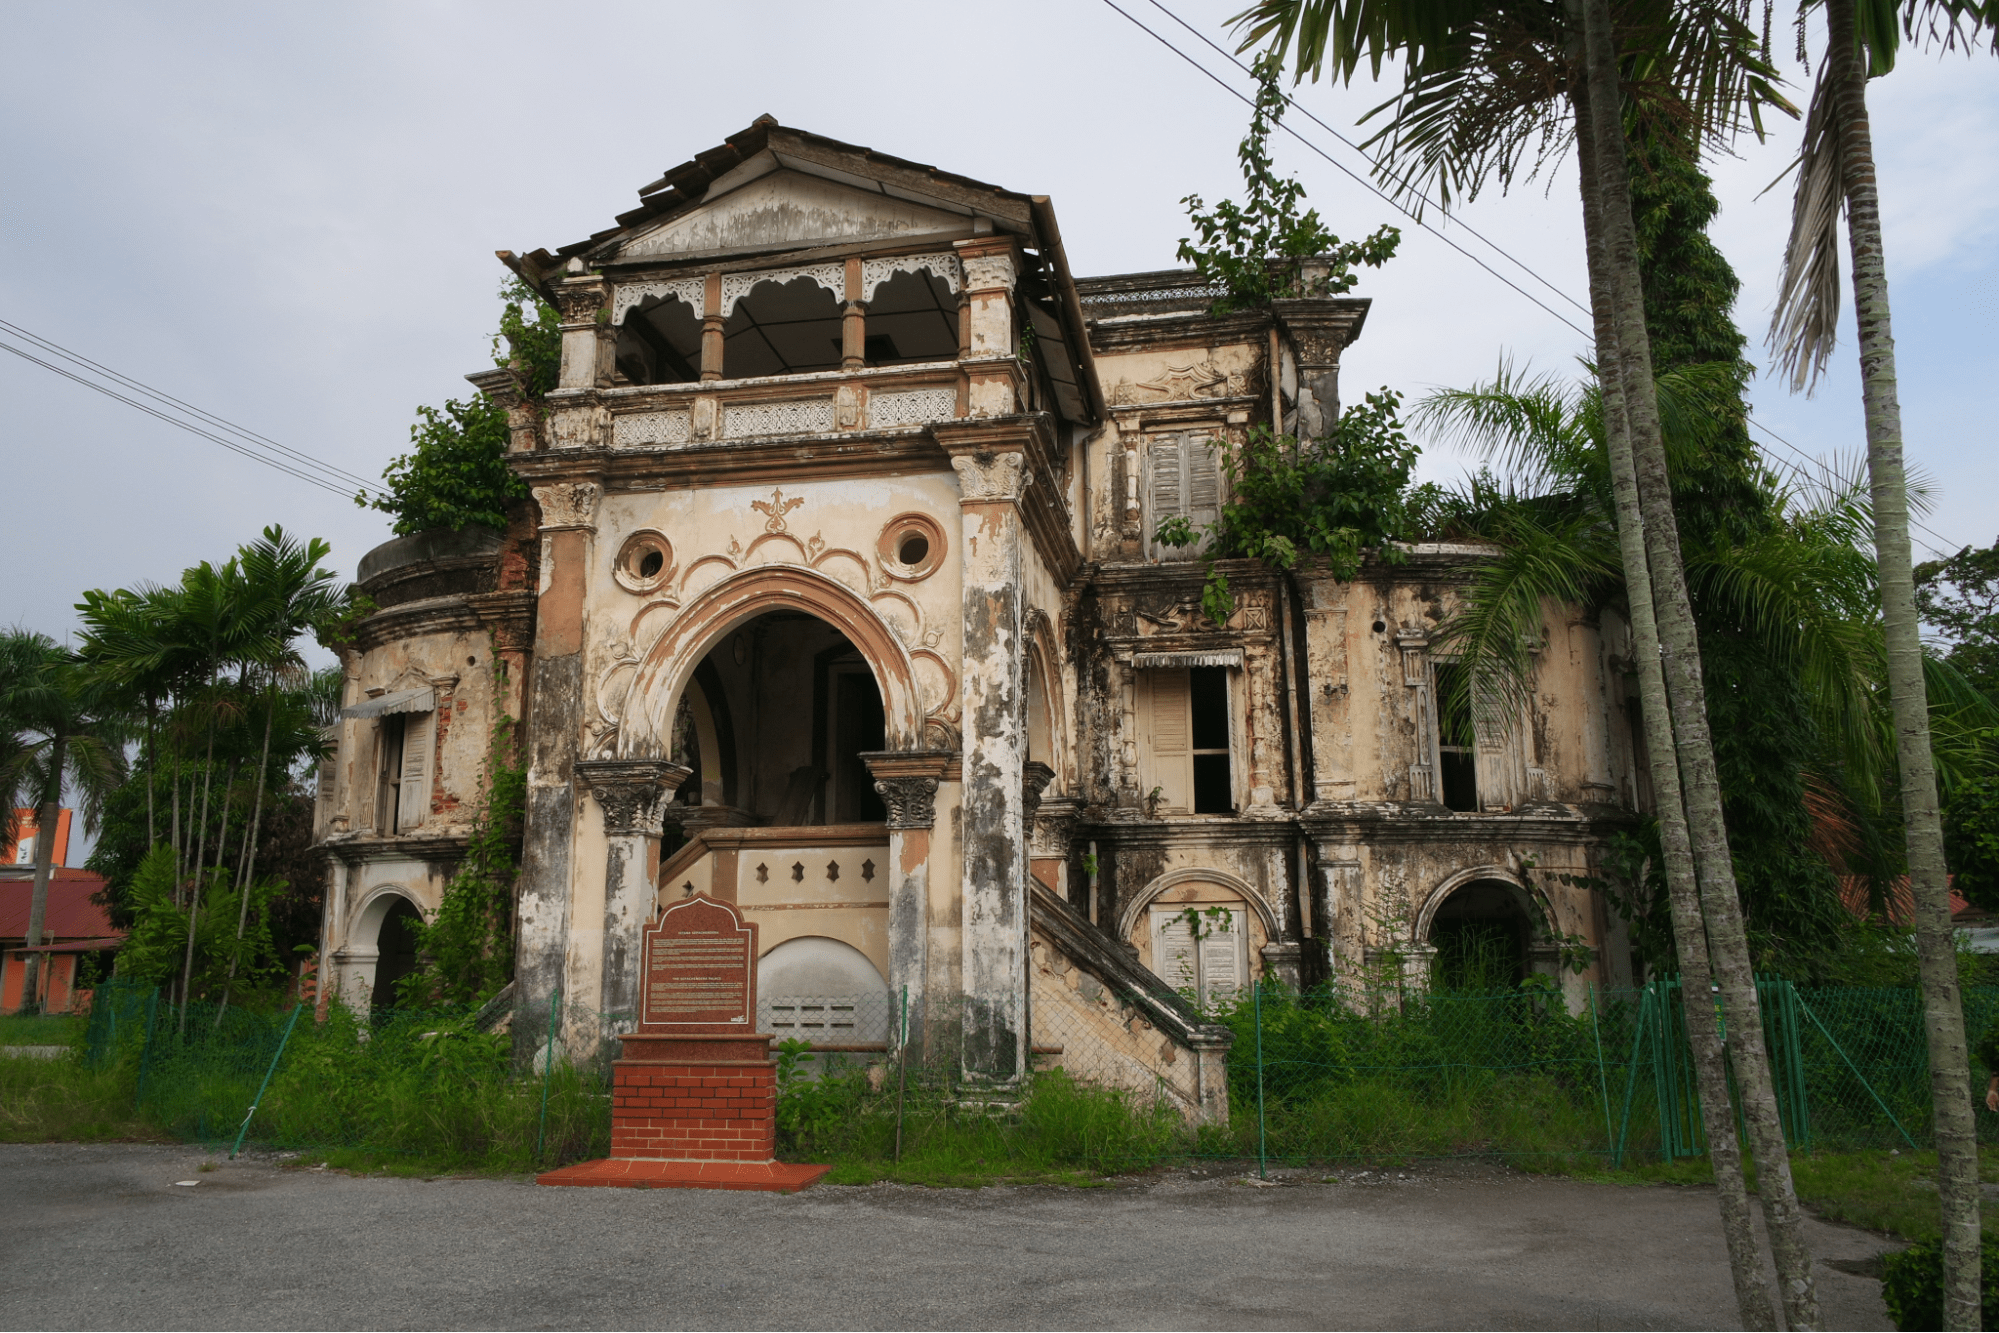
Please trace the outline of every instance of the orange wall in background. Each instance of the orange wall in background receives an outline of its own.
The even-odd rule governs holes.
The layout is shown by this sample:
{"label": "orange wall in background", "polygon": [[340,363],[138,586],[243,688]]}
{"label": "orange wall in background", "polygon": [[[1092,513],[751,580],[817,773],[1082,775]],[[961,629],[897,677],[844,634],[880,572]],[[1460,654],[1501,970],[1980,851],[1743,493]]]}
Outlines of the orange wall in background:
{"label": "orange wall in background", "polygon": [[[34,809],[16,809],[18,840],[8,840],[0,832],[0,865],[33,865],[35,857],[34,838],[38,830],[37,813]],[[53,866],[65,866],[73,813],[70,808],[61,808],[58,817],[53,848]]]}

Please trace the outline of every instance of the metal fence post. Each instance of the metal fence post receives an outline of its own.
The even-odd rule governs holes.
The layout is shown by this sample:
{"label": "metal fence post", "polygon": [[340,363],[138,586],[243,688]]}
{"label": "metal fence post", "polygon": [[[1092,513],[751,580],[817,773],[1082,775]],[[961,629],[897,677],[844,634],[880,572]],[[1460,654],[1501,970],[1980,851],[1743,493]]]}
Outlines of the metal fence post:
{"label": "metal fence post", "polygon": [[142,1045],[141,1058],[134,1103],[135,1112],[142,1105],[152,1054],[152,1046],[156,1023],[159,991],[157,985],[152,991],[148,1002],[146,1027]]}
{"label": "metal fence post", "polygon": [[542,1093],[537,1151],[537,1164],[545,1158],[547,1114],[549,1085],[552,1078],[553,1066],[552,1050],[557,1031],[561,1002],[561,991],[559,986],[552,992],[549,1031],[545,1048]]}
{"label": "metal fence post", "polygon": [[1253,984],[1253,1004],[1256,1039],[1257,1098],[1259,1153],[1259,1177],[1267,1180],[1267,1135],[1265,1113],[1264,1066],[1263,1045],[1263,1027],[1261,1019],[1261,978]]}
{"label": "metal fence post", "polygon": [[1589,990],[1589,1004],[1593,1037],[1599,1073],[1599,1081],[1605,1119],[1607,1150],[1615,1151],[1613,1124],[1607,1087],[1607,1073],[1605,1065],[1596,996],[1597,987],[1592,983]]}
{"label": "metal fence post", "polygon": [[269,1085],[295,1026],[303,1004],[299,1003],[295,1007],[279,1044],[257,1093],[243,1121],[230,1154],[230,1160],[234,1160],[239,1151],[249,1126]]}
{"label": "metal fence post", "polygon": [[906,1085],[908,1033],[908,987],[906,983],[901,990],[901,1019],[900,1023],[898,1088],[894,1153],[894,1161],[899,1163],[902,1150]]}
{"label": "metal fence post", "polygon": [[1642,992],[1627,1069],[1627,1080],[1621,1125],[1612,1157],[1612,1169],[1620,1169],[1629,1132],[1631,1112],[1636,1083],[1638,1058],[1642,1043],[1647,1033],[1646,1020],[1653,1003],[1653,988],[1649,983]]}

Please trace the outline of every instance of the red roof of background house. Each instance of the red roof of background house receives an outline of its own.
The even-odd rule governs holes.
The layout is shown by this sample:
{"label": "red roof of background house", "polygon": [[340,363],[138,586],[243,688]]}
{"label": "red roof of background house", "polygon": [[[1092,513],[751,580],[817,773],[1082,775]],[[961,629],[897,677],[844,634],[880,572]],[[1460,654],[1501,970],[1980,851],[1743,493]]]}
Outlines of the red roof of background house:
{"label": "red roof of background house", "polygon": [[[65,940],[107,937],[116,934],[106,909],[90,899],[104,888],[105,882],[100,875],[74,868],[52,868],[43,928],[45,940]],[[32,876],[15,877],[10,875],[0,880],[0,941],[25,941],[33,887]]]}
{"label": "red roof of background house", "polygon": [[[1913,916],[1913,898],[1909,877],[1903,876],[1889,883],[1885,897],[1886,914],[1890,924],[1900,926],[1908,925]],[[1869,882],[1865,876],[1841,876],[1840,894],[1843,905],[1857,917],[1866,918],[1870,912]],[[1954,921],[1971,914],[1979,915],[1962,895],[1952,888],[1949,897],[1951,915]]]}

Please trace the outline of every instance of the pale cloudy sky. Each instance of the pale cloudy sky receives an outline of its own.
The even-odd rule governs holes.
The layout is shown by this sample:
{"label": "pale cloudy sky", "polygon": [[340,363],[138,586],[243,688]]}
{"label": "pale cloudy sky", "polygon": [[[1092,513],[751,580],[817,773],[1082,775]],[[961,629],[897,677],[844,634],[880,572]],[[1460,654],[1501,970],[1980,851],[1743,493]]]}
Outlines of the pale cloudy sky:
{"label": "pale cloudy sky", "polygon": [[[0,86],[0,316],[183,399],[369,478],[405,446],[414,406],[469,392],[460,375],[483,367],[502,271],[491,252],[559,245],[611,224],[643,184],[766,113],[803,128],[1053,199],[1079,274],[1167,267],[1185,227],[1181,196],[1231,194],[1243,108],[1098,0],[1017,0],[1014,4],[480,4],[403,0],[393,5],[9,4],[9,76]],[[20,361],[0,355],[9,492],[0,555],[10,574],[0,621],[66,634],[80,589],[166,579],[201,558],[221,559],[271,521],[331,540],[342,571],[388,534],[385,517],[230,454]],[[1989,544],[1999,532],[1999,468],[1992,442],[1993,330],[1999,319],[1999,63],[1914,55],[1873,91],[1910,456],[1937,484],[1933,545]],[[1401,257],[1358,290],[1376,300],[1363,340],[1347,355],[1347,386],[1466,384],[1503,356],[1566,371],[1583,340],[1431,238],[1409,229]],[[1778,121],[1771,142],[1715,167],[1725,209],[1716,234],[1746,283],[1738,318],[1755,337],[1766,323],[1788,208],[1787,189],[1754,198],[1795,152],[1796,126]],[[1562,289],[1583,296],[1573,173],[1569,168],[1463,215]],[[1853,457],[1863,442],[1849,331],[1830,381],[1812,401],[1759,385],[1758,416],[1810,455]],[[1277,152],[1338,231],[1353,237],[1395,216],[1324,162],[1286,141]],[[1326,121],[1346,130],[1382,92],[1314,87],[1300,95]],[[1177,12],[1214,34],[1243,0],[1173,0]],[[1431,476],[1456,474],[1464,460],[1439,450],[1425,462]],[[1191,47],[1147,0],[1120,1]]]}

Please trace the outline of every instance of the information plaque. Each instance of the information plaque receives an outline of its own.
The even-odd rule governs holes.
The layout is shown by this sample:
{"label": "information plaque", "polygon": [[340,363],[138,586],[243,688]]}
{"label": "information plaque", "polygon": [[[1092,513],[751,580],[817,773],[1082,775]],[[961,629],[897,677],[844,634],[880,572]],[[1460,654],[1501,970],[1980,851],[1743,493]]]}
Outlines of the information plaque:
{"label": "information plaque", "polygon": [[744,922],[732,904],[697,894],[669,905],[644,928],[642,960],[644,975],[638,1032],[657,1034],[745,1034],[754,1031],[755,1008],[756,925]]}

